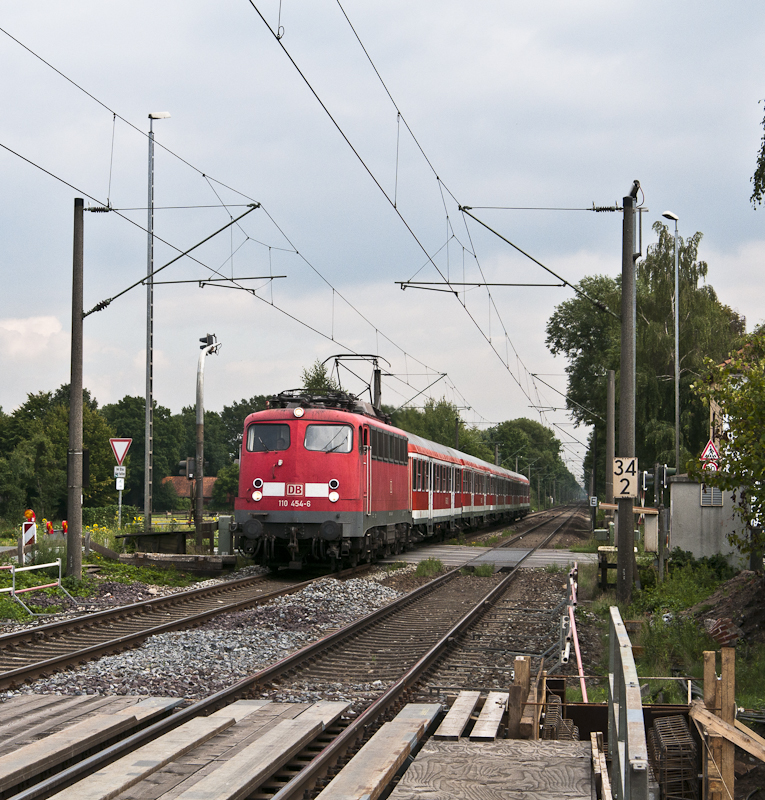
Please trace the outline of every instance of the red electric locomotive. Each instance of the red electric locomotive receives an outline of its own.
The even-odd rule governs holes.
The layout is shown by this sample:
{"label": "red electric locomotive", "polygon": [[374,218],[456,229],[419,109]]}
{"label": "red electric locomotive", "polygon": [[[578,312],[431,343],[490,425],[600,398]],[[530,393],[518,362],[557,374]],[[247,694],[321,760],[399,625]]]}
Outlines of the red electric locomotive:
{"label": "red electric locomotive", "polygon": [[527,478],[394,428],[375,407],[342,392],[316,398],[289,391],[271,399],[269,409],[246,417],[240,465],[239,495],[235,504],[236,541],[239,549],[262,564],[298,567],[312,560],[338,566],[343,561],[353,564],[403,549],[421,538],[505,518],[519,518],[529,511]]}

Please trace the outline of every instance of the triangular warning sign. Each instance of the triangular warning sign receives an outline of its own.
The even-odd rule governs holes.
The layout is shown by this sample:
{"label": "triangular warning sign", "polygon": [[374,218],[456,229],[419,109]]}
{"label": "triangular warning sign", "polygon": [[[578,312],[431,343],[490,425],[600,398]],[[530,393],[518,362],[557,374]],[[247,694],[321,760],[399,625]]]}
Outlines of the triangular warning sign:
{"label": "triangular warning sign", "polygon": [[716,461],[720,458],[718,449],[717,448],[712,440],[709,440],[699,460],[706,461]]}
{"label": "triangular warning sign", "polygon": [[132,442],[132,438],[110,438],[110,444],[116,459],[118,465],[122,465],[124,459],[129,449]]}

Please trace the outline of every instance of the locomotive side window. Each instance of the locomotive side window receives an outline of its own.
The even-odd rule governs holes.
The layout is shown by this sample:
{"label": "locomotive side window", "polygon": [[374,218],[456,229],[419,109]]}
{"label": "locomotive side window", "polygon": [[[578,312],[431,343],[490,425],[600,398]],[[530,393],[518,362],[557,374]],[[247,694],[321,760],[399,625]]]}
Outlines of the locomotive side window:
{"label": "locomotive side window", "polygon": [[310,451],[347,453],[351,452],[353,439],[353,429],[348,425],[322,425],[312,424],[307,426],[304,443],[305,449]]}
{"label": "locomotive side window", "polygon": [[280,451],[288,449],[290,445],[290,429],[288,425],[284,424],[273,424],[255,423],[248,426],[247,433],[247,450],[251,452],[265,452]]}

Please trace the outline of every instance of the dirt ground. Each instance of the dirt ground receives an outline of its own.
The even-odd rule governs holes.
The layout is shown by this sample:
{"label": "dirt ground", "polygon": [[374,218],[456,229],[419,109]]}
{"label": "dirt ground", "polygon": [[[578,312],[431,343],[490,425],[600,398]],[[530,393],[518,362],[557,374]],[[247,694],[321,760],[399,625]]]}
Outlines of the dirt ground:
{"label": "dirt ground", "polygon": [[750,643],[765,643],[765,576],[751,571],[742,571],[733,578],[721,585],[712,596],[690,609],[690,613],[701,622],[723,618],[729,618],[743,633],[743,637]]}

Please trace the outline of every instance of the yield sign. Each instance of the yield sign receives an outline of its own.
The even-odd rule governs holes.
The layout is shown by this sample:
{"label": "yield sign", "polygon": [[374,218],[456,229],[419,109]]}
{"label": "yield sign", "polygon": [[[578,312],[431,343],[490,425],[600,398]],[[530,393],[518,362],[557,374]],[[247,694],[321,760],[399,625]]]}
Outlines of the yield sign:
{"label": "yield sign", "polygon": [[720,457],[719,452],[713,441],[709,440],[699,460],[706,461],[718,461]]}
{"label": "yield sign", "polygon": [[129,449],[132,442],[132,438],[110,438],[110,444],[116,459],[118,465],[122,465],[124,459]]}

